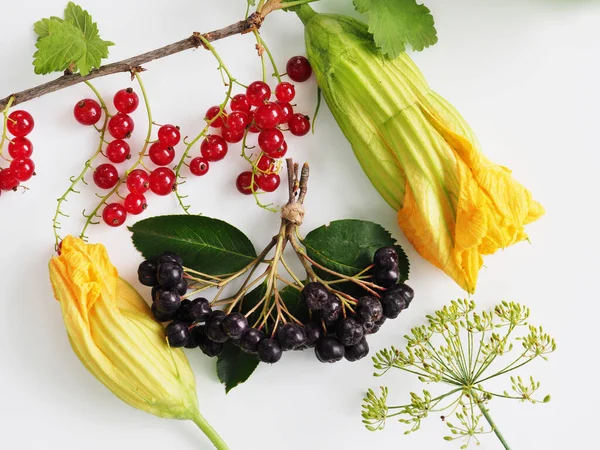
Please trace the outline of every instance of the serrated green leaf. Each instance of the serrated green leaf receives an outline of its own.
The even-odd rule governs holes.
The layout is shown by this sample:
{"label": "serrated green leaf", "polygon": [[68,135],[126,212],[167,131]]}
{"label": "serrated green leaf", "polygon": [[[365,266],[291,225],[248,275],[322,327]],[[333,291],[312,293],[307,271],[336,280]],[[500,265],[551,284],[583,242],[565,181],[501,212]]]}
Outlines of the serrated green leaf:
{"label": "serrated green leaf", "polygon": [[353,276],[372,264],[374,253],[379,248],[394,245],[398,253],[400,277],[402,281],[408,279],[409,269],[409,263],[406,254],[387,230],[380,225],[366,221],[349,219],[331,222],[331,224],[322,226],[308,233],[303,242],[307,250],[308,256],[324,267],[344,275]]}
{"label": "serrated green leaf", "polygon": [[410,45],[414,50],[419,51],[436,43],[438,39],[433,17],[429,9],[422,4],[418,4],[416,0],[353,0],[356,9],[361,13],[369,13],[369,31],[373,35],[376,45],[388,56],[394,58],[406,50],[406,44]]}
{"label": "serrated green leaf", "polygon": [[260,362],[257,357],[244,352],[230,342],[227,342],[218,357],[216,368],[218,377],[221,383],[225,385],[226,393],[240,384],[246,381],[252,374]]}
{"label": "serrated green leaf", "polygon": [[200,272],[212,275],[221,275],[238,271],[253,261],[257,256],[253,245],[246,235],[238,229],[224,221],[203,216],[181,215],[167,215],[154,217],[140,221],[128,228],[132,233],[132,239],[135,246],[145,258],[153,258],[166,251],[172,251],[178,253],[183,258],[185,266]]}
{"label": "serrated green leaf", "polygon": [[49,18],[45,18],[38,21],[34,24],[34,32],[41,38],[45,37],[49,35],[49,23],[54,21],[55,22],[61,22],[64,20],[59,17],[53,16]]}

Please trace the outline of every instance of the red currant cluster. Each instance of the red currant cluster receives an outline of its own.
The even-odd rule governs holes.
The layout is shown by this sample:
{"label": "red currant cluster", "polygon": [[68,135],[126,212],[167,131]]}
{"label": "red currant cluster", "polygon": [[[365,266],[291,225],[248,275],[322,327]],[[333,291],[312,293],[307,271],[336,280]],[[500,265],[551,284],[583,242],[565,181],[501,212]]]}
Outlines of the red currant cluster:
{"label": "red currant cluster", "polygon": [[[286,155],[288,145],[282,131],[287,131],[296,136],[304,136],[310,131],[310,121],[306,115],[294,112],[293,101],[296,95],[294,85],[288,82],[279,82],[273,92],[268,84],[262,81],[255,81],[247,85],[246,92],[232,96],[229,104],[230,112],[219,106],[212,106],[207,110],[205,118],[212,128],[220,130],[220,134],[208,134],[201,143],[200,150],[201,156],[193,158],[189,165],[192,174],[198,176],[206,175],[210,163],[222,160],[226,156],[229,144],[243,142],[244,151],[247,147],[246,142],[248,133],[256,133],[260,152],[247,158],[252,166],[252,170],[243,172],[237,176],[236,185],[239,192],[248,195],[261,191],[266,192],[274,192],[279,186],[281,181],[278,172],[281,165],[277,162]],[[312,71],[307,59],[300,55],[289,60],[287,67],[287,74],[293,81],[302,82],[310,78]]]}
{"label": "red currant cluster", "polygon": [[[34,129],[34,120],[29,112],[22,110],[16,110],[6,117],[4,127],[4,131],[0,145],[0,153],[5,139],[9,139],[8,145],[8,153],[11,159],[9,160],[9,167],[5,168],[0,167],[0,191],[7,191],[16,190],[20,183],[27,181],[35,174],[35,165],[31,157],[33,150],[33,146],[30,140],[26,136]],[[6,131],[12,135],[12,140],[6,136]]]}

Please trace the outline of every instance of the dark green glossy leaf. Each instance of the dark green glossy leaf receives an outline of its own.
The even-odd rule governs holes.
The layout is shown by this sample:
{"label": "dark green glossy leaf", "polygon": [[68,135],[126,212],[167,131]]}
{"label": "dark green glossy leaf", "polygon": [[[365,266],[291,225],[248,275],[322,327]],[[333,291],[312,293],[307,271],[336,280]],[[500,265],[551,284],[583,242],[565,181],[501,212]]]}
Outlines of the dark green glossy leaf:
{"label": "dark green glossy leaf", "polygon": [[227,342],[218,357],[217,364],[217,373],[220,381],[225,385],[226,393],[240,384],[246,381],[252,374],[260,362],[257,357],[244,352],[230,342]]}

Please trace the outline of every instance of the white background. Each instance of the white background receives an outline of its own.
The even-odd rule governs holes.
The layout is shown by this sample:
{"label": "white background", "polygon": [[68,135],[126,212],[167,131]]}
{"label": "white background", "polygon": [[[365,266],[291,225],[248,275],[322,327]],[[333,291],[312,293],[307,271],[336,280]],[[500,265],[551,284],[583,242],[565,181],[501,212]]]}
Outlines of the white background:
{"label": "white background", "polygon": [[[462,112],[476,131],[488,158],[514,169],[514,174],[547,209],[547,215],[528,228],[531,240],[487,258],[474,299],[484,308],[504,299],[524,302],[532,308],[532,323],[541,324],[558,340],[558,351],[546,362],[536,363],[531,369],[542,381],[541,395],[552,393],[550,404],[532,405],[500,400],[491,402],[491,412],[514,449],[591,449],[599,399],[597,363],[599,226],[597,221],[600,111],[600,2],[579,0],[428,0],[437,22],[439,45],[413,56],[432,85]],[[124,405],[88,373],[70,350],[57,302],[52,297],[46,266],[53,250],[52,218],[58,198],[96,146],[96,132],[75,123],[71,108],[80,98],[91,96],[84,84],[24,104],[37,120],[32,138],[38,174],[25,194],[3,194],[0,200],[0,400],[0,449],[195,449],[211,447],[191,423],[162,420]],[[365,389],[388,383],[392,402],[403,403],[410,391],[423,389],[419,382],[398,372],[374,380],[370,361],[321,366],[310,352],[287,354],[277,366],[261,366],[249,381],[226,396],[215,375],[214,362],[195,351],[187,352],[197,377],[200,409],[233,449],[329,449],[459,448],[440,439],[447,431],[438,417],[430,417],[419,432],[405,437],[401,425],[391,421],[384,432],[370,433],[361,426],[360,405]],[[413,264],[410,280],[418,296],[410,310],[370,340],[373,349],[402,344],[402,335],[432,310],[464,294],[448,277],[419,258],[396,227],[394,212],[379,198],[356,162],[349,147],[324,106],[314,136],[291,142],[290,153],[299,160],[310,160],[313,170],[304,232],[336,218],[372,219],[388,227],[406,248]],[[98,22],[102,36],[115,42],[109,60],[116,61],[186,37],[192,32],[219,28],[244,17],[244,0],[106,1],[80,0]],[[201,128],[205,108],[220,101],[222,89],[211,54],[198,49],[149,64],[144,76],[156,121],[177,123],[191,136]],[[233,150],[225,162],[215,165],[207,176],[184,185],[195,211],[227,220],[245,231],[259,248],[278,227],[276,217],[254,206],[251,198],[239,196],[232,182],[245,165]],[[0,96],[53,79],[34,75],[30,60],[34,49],[33,22],[42,17],[60,15],[66,0],[2,1]],[[268,18],[263,33],[281,65],[304,49],[301,23],[291,14],[277,13]],[[115,230],[96,225],[89,235],[92,241],[105,243],[122,276],[133,282],[139,259],[125,227]],[[216,46],[236,77],[246,82],[259,77],[260,70],[251,35],[219,42]],[[78,233],[83,223],[79,211],[95,202],[91,187],[66,205],[72,217],[62,221],[66,232]],[[117,75],[95,83],[108,100],[116,90],[131,85],[127,75]],[[299,107],[312,115],[316,89],[313,80],[299,87]],[[148,215],[179,212],[174,198],[151,198]],[[350,0],[326,0],[317,9],[353,14]],[[139,108],[134,143],[141,144],[144,132],[144,113]],[[483,436],[482,450],[501,448],[493,436]],[[286,200],[283,189],[272,197],[277,204]]]}

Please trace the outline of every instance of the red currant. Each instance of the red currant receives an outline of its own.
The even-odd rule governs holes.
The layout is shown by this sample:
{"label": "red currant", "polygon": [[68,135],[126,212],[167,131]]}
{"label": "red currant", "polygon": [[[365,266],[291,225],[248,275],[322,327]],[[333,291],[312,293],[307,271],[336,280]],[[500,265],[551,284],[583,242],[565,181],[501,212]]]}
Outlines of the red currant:
{"label": "red currant", "polygon": [[150,179],[149,174],[145,171],[141,169],[135,169],[128,174],[126,182],[128,189],[131,193],[139,194],[143,194],[149,190],[150,184]]}
{"label": "red currant", "polygon": [[26,157],[30,157],[33,152],[33,146],[30,140],[25,137],[15,137],[9,142],[8,147],[8,151],[11,158]]}
{"label": "red currant", "polygon": [[275,169],[275,160],[270,157],[267,155],[263,154],[261,156],[255,166],[259,169],[258,170],[264,173],[269,173],[274,171]]}
{"label": "red currant", "polygon": [[0,169],[0,190],[5,191],[15,190],[19,186],[19,182],[10,169]]}
{"label": "red currant", "polygon": [[221,112],[220,107],[218,106],[213,106],[208,109],[206,113],[205,120],[210,123],[210,126],[216,128],[221,128],[224,123],[224,118],[227,113],[225,109]]}
{"label": "red currant", "polygon": [[118,203],[107,204],[103,211],[102,216],[103,219],[106,224],[112,227],[117,227],[123,225],[127,217],[127,212],[124,206]]}
{"label": "red currant", "polygon": [[296,56],[291,58],[287,63],[286,68],[288,76],[295,82],[303,82],[309,79],[312,73],[312,69],[308,60],[303,56]]}
{"label": "red currant", "polygon": [[179,127],[169,124],[160,127],[158,131],[158,139],[164,146],[169,147],[175,147],[180,141],[181,137]]}
{"label": "red currant", "polygon": [[131,158],[130,147],[128,143],[121,139],[116,139],[111,142],[107,145],[105,153],[107,158],[113,163],[118,164],[122,163]]}
{"label": "red currant", "polygon": [[10,167],[11,172],[15,178],[19,181],[24,182],[29,180],[35,173],[35,165],[33,161],[29,158],[22,157],[11,160]]}
{"label": "red currant", "polygon": [[150,159],[155,165],[160,166],[165,166],[170,164],[174,160],[175,156],[175,150],[171,147],[166,147],[159,141],[152,143],[149,149],[149,155]]}
{"label": "red currant", "polygon": [[273,192],[279,187],[280,183],[280,176],[274,172],[269,174],[262,174],[256,177],[257,183],[260,189],[266,192]]}
{"label": "red currant", "polygon": [[236,134],[243,133],[245,129],[249,122],[248,115],[247,113],[240,111],[234,111],[228,115],[226,122],[225,127],[227,127],[231,132]]}
{"label": "red currant", "polygon": [[147,202],[145,197],[143,194],[139,194],[130,193],[126,197],[124,201],[124,207],[128,214],[138,215],[140,214],[148,207]]}
{"label": "red currant", "polygon": [[236,182],[236,186],[239,192],[245,195],[249,195],[258,189],[255,179],[254,181],[254,189],[251,188],[252,181],[253,175],[251,171],[246,171],[237,176]]}
{"label": "red currant", "polygon": [[118,113],[112,117],[109,121],[108,126],[108,130],[111,135],[116,139],[124,139],[130,137],[134,129],[134,122],[132,118],[128,115],[123,113]]}
{"label": "red currant", "polygon": [[248,100],[248,97],[244,94],[237,94],[231,99],[230,103],[230,107],[232,111],[240,111],[248,113],[250,110],[251,106]]}
{"label": "red currant", "polygon": [[260,148],[268,155],[280,148],[284,141],[284,137],[282,132],[275,128],[265,130],[261,131],[258,137],[258,143]]}
{"label": "red currant", "polygon": [[273,128],[277,126],[280,122],[282,115],[281,109],[279,107],[276,103],[267,103],[260,106],[256,109],[254,116],[254,121],[257,127],[263,130]]}
{"label": "red currant", "polygon": [[290,103],[295,97],[295,89],[294,85],[288,82],[280,82],[276,87],[275,92],[277,99],[281,102],[286,103]]}
{"label": "red currant", "polygon": [[244,135],[244,131],[239,132],[235,132],[230,129],[229,128],[224,126],[222,129],[222,136],[225,141],[229,143],[237,143],[241,141],[242,141]]}
{"label": "red currant", "polygon": [[252,111],[249,114],[249,124],[250,122],[249,132],[254,133],[258,133],[261,131],[260,130],[256,125],[254,121],[254,117],[255,113],[256,112]]}
{"label": "red currant", "polygon": [[94,172],[93,179],[96,185],[101,189],[111,189],[116,186],[119,180],[119,175],[117,169],[111,164],[106,163],[98,166]]}
{"label": "red currant", "polygon": [[226,156],[228,149],[228,145],[224,138],[220,136],[216,135],[207,135],[201,144],[201,153],[204,158],[211,162],[222,160]]}
{"label": "red currant", "polygon": [[88,126],[95,125],[101,118],[102,113],[102,109],[99,103],[92,99],[83,99],[76,104],[74,108],[74,117],[80,124]]}
{"label": "red currant", "polygon": [[209,168],[209,161],[201,157],[197,157],[192,159],[189,165],[190,171],[193,175],[198,176],[203,176],[208,172]]}
{"label": "red currant", "polygon": [[113,99],[113,102],[116,109],[121,113],[125,114],[129,114],[135,111],[139,104],[139,98],[132,88],[118,90]]}
{"label": "red currant", "polygon": [[153,171],[150,175],[150,190],[154,193],[158,195],[164,196],[169,194],[175,190],[175,184],[176,178],[175,174],[171,169],[163,167],[159,167]]}
{"label": "red currant", "polygon": [[292,116],[294,114],[293,109],[293,107],[288,103],[281,102],[277,102],[277,104],[280,108],[281,112],[280,124],[286,124]]}
{"label": "red currant", "polygon": [[291,133],[296,136],[303,136],[307,134],[310,130],[310,122],[308,117],[299,113],[297,113],[292,116],[288,122],[288,125]]}
{"label": "red currant", "polygon": [[31,114],[26,111],[22,110],[16,110],[11,113],[8,117],[7,124],[7,129],[13,136],[18,137],[22,137],[26,136],[33,130],[35,122]]}
{"label": "red currant", "polygon": [[281,145],[280,147],[273,151],[268,154],[271,158],[278,159],[283,158],[287,152],[288,148],[287,142],[284,140]]}
{"label": "red currant", "polygon": [[259,106],[269,99],[271,95],[271,90],[268,84],[261,81],[255,81],[250,84],[247,88],[246,95],[249,103],[254,106]]}

